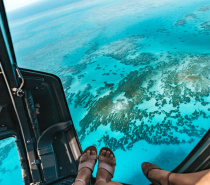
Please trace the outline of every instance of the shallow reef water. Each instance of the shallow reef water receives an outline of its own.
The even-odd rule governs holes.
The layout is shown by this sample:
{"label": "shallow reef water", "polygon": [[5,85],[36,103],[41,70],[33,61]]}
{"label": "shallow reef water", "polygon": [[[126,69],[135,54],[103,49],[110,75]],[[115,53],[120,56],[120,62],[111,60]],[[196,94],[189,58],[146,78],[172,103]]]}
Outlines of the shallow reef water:
{"label": "shallow reef water", "polygon": [[25,68],[44,71],[58,75],[62,81],[66,97],[76,130],[83,149],[90,145],[95,145],[99,149],[104,146],[110,147],[115,153],[117,164],[114,180],[132,184],[149,184],[141,170],[141,163],[145,161],[152,162],[167,170],[172,170],[182,161],[210,128],[210,71],[209,67],[210,57],[210,3],[206,0],[197,1],[165,0],[158,1],[150,0],[118,0],[114,1],[108,0],[87,0],[75,2],[69,5],[19,20],[9,22],[15,50],[19,66]]}

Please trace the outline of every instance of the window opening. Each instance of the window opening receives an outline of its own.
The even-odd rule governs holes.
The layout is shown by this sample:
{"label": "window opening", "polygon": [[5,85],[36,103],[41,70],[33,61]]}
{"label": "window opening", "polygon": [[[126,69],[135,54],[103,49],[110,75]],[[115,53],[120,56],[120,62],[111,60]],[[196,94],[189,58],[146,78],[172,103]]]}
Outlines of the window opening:
{"label": "window opening", "polygon": [[0,141],[0,185],[4,185],[6,184],[10,185],[15,184],[21,185],[25,184],[23,182],[21,171],[21,167],[20,164],[19,157],[16,144],[15,142],[15,138],[11,137],[1,140]]}

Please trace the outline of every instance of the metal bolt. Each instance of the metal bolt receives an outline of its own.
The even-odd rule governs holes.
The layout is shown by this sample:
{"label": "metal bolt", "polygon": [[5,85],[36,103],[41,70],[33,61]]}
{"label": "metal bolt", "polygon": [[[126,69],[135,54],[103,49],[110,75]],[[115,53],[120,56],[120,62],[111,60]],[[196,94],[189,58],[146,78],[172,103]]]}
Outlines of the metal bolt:
{"label": "metal bolt", "polygon": [[27,139],[27,143],[30,143],[32,141],[28,140]]}
{"label": "metal bolt", "polygon": [[35,161],[31,162],[32,165],[36,164],[35,163]]}

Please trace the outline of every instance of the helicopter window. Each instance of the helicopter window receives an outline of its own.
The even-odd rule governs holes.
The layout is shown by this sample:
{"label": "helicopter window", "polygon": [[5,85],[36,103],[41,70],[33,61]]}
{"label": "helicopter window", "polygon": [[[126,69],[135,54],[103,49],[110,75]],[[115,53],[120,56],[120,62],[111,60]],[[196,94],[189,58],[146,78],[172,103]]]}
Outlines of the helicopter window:
{"label": "helicopter window", "polygon": [[95,145],[99,149],[104,146],[108,146],[115,152],[117,163],[114,180],[135,184],[144,184],[148,183],[141,170],[140,166],[143,161],[151,162],[167,170],[172,170],[184,159],[204,135],[210,127],[210,88],[209,64],[210,56],[209,42],[210,38],[210,5],[208,0],[175,1],[153,0],[146,1],[132,0],[118,0],[114,1],[106,0],[95,1],[89,0],[60,1],[55,3],[54,1],[37,1],[17,9],[11,9],[10,5],[5,1],[11,34],[19,67],[52,73],[60,77],[62,81],[66,97],[76,130],[83,149],[90,145]]}
{"label": "helicopter window", "polygon": [[15,138],[11,137],[1,140],[0,141],[0,183],[1,185],[8,184],[16,184],[23,185],[23,181],[21,173],[21,169],[20,165],[18,152],[17,149],[15,142]]}

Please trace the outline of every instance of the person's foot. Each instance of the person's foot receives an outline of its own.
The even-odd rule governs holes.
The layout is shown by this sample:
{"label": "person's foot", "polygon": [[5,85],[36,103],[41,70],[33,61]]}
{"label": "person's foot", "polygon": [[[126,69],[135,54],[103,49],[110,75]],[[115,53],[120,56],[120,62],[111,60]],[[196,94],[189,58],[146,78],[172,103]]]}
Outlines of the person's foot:
{"label": "person's foot", "polygon": [[149,180],[155,185],[170,185],[170,181],[169,178],[171,174],[172,173],[161,169],[157,166],[150,163],[144,162],[146,163],[142,163],[142,170],[144,173],[144,174],[148,179]]}
{"label": "person's foot", "polygon": [[99,155],[99,161],[97,173],[96,178],[96,184],[100,184],[99,181],[103,181],[107,183],[110,182],[113,176],[115,167],[116,166],[116,162],[115,157],[113,153],[110,149],[106,148],[102,148]]}
{"label": "person's foot", "polygon": [[97,156],[97,151],[95,147],[91,146],[92,147],[88,147],[83,153],[80,159],[79,167],[78,172],[78,174],[76,178],[75,182],[79,181],[86,185],[88,185],[90,181],[90,177],[92,173],[96,162]]}

